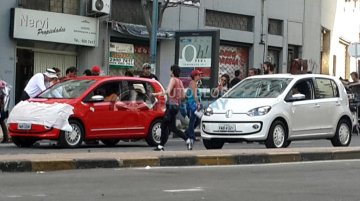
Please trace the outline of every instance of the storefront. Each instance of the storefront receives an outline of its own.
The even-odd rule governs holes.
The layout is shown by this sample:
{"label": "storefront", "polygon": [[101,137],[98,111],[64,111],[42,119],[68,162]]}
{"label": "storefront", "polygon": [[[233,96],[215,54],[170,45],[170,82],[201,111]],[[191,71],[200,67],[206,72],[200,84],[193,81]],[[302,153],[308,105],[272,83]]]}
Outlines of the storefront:
{"label": "storefront", "polygon": [[18,102],[21,93],[27,82],[35,73],[44,72],[46,68],[56,67],[60,69],[63,76],[67,68],[71,66],[77,66],[78,54],[81,50],[81,47],[96,47],[98,44],[98,33],[99,27],[97,19],[88,17],[58,13],[18,8],[11,9],[11,35],[16,41],[16,53],[17,57],[16,68],[15,93],[15,102]]}

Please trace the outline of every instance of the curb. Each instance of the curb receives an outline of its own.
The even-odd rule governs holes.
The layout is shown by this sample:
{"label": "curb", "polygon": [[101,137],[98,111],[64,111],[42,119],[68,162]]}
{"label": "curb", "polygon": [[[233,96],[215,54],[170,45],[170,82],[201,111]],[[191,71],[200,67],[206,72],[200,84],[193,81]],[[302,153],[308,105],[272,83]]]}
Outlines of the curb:
{"label": "curb", "polygon": [[207,155],[202,154],[185,156],[180,154],[179,155],[173,154],[169,156],[161,155],[154,157],[147,156],[131,158],[130,159],[102,158],[81,159],[77,158],[60,160],[19,160],[0,161],[0,170],[3,172],[39,172],[67,170],[92,169],[99,168],[128,168],[151,167],[182,166],[203,166],[226,165],[243,165],[254,164],[277,163],[302,162],[312,161],[333,160],[339,160],[360,159],[360,150],[343,150],[327,151],[319,150],[321,151],[287,152],[253,153],[242,153],[215,155],[213,151]]}

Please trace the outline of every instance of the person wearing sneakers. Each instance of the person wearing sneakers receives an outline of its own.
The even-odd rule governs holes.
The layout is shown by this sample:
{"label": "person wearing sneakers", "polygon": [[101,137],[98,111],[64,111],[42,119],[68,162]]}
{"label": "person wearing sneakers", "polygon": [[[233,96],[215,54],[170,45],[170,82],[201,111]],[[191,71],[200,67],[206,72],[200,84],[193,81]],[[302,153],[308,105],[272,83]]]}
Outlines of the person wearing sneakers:
{"label": "person wearing sneakers", "polygon": [[188,90],[187,89],[186,95],[187,99],[186,100],[186,106],[187,114],[190,120],[189,123],[188,127],[185,133],[187,137],[186,144],[187,144],[187,148],[188,150],[192,150],[195,139],[195,129],[200,123],[200,118],[194,113],[202,108],[201,101],[201,96],[200,91],[198,88],[198,83],[201,79],[202,72],[198,70],[193,70],[191,73],[191,79]]}
{"label": "person wearing sneakers", "polygon": [[169,131],[173,132],[185,141],[187,140],[184,133],[176,127],[176,116],[179,111],[179,107],[181,102],[185,97],[183,83],[179,78],[180,74],[180,67],[176,65],[171,65],[171,77],[167,88],[165,92],[154,93],[151,95],[158,96],[162,96],[167,95],[168,99],[167,98],[166,109],[163,119],[161,123],[161,131],[160,144],[153,150],[158,151],[164,151],[164,146],[167,140],[169,135]]}

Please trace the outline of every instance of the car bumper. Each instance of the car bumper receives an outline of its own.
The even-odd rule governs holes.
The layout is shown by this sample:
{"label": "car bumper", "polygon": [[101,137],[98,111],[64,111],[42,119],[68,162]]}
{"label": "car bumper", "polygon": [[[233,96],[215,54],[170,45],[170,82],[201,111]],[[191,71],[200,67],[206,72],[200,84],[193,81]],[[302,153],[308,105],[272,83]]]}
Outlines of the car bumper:
{"label": "car bumper", "polygon": [[271,121],[265,118],[254,117],[250,117],[246,115],[236,115],[231,118],[227,118],[225,122],[224,117],[218,117],[215,115],[209,116],[204,116],[201,122],[201,137],[207,139],[224,139],[256,141],[261,141],[266,140]]}
{"label": "car bumper", "polygon": [[39,125],[33,126],[31,130],[21,130],[17,129],[17,124],[9,124],[8,127],[8,133],[10,137],[15,137],[30,138],[43,139],[56,140],[58,139],[60,134],[60,130],[55,128],[50,128],[44,129],[43,126]]}

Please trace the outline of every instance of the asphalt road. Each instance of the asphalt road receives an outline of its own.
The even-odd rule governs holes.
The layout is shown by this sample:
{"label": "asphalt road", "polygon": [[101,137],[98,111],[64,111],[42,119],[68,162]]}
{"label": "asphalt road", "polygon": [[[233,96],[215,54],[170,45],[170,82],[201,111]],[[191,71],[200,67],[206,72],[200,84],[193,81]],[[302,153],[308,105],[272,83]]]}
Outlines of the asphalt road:
{"label": "asphalt road", "polygon": [[264,201],[274,200],[279,201],[302,201],[306,200],[327,201],[345,201],[359,200],[360,194],[358,185],[360,178],[360,160],[352,161],[334,161],[282,164],[252,165],[239,166],[197,167],[154,168],[128,169],[99,169],[37,173],[0,173],[0,201],[36,201],[40,200],[53,201],[65,200],[88,201],[98,200],[117,201],[121,200],[132,201],[170,201],[196,200],[219,201],[249,200]]}
{"label": "asphalt road", "polygon": [[[74,149],[62,149],[55,146],[54,142],[46,141],[41,141],[39,146],[28,148],[18,148],[12,143],[0,144],[0,154],[22,154],[26,153],[33,154],[43,154],[55,152],[57,153],[88,152],[136,152],[150,150],[154,149],[148,146],[146,142],[142,140],[139,141],[131,142],[126,142],[122,141],[115,147],[106,147],[100,143],[99,145],[85,145],[80,148]],[[298,141],[292,142],[289,148],[310,147],[332,147],[331,141],[326,140],[314,140],[310,141]],[[257,143],[248,143],[245,142],[241,143],[229,143],[224,145],[223,149],[266,149],[265,145]],[[178,138],[170,138],[166,145],[165,150],[174,151],[181,151],[186,150],[185,142]],[[354,147],[360,146],[360,135],[352,135],[352,141],[350,145]],[[194,150],[205,150],[201,140],[195,143]]]}

